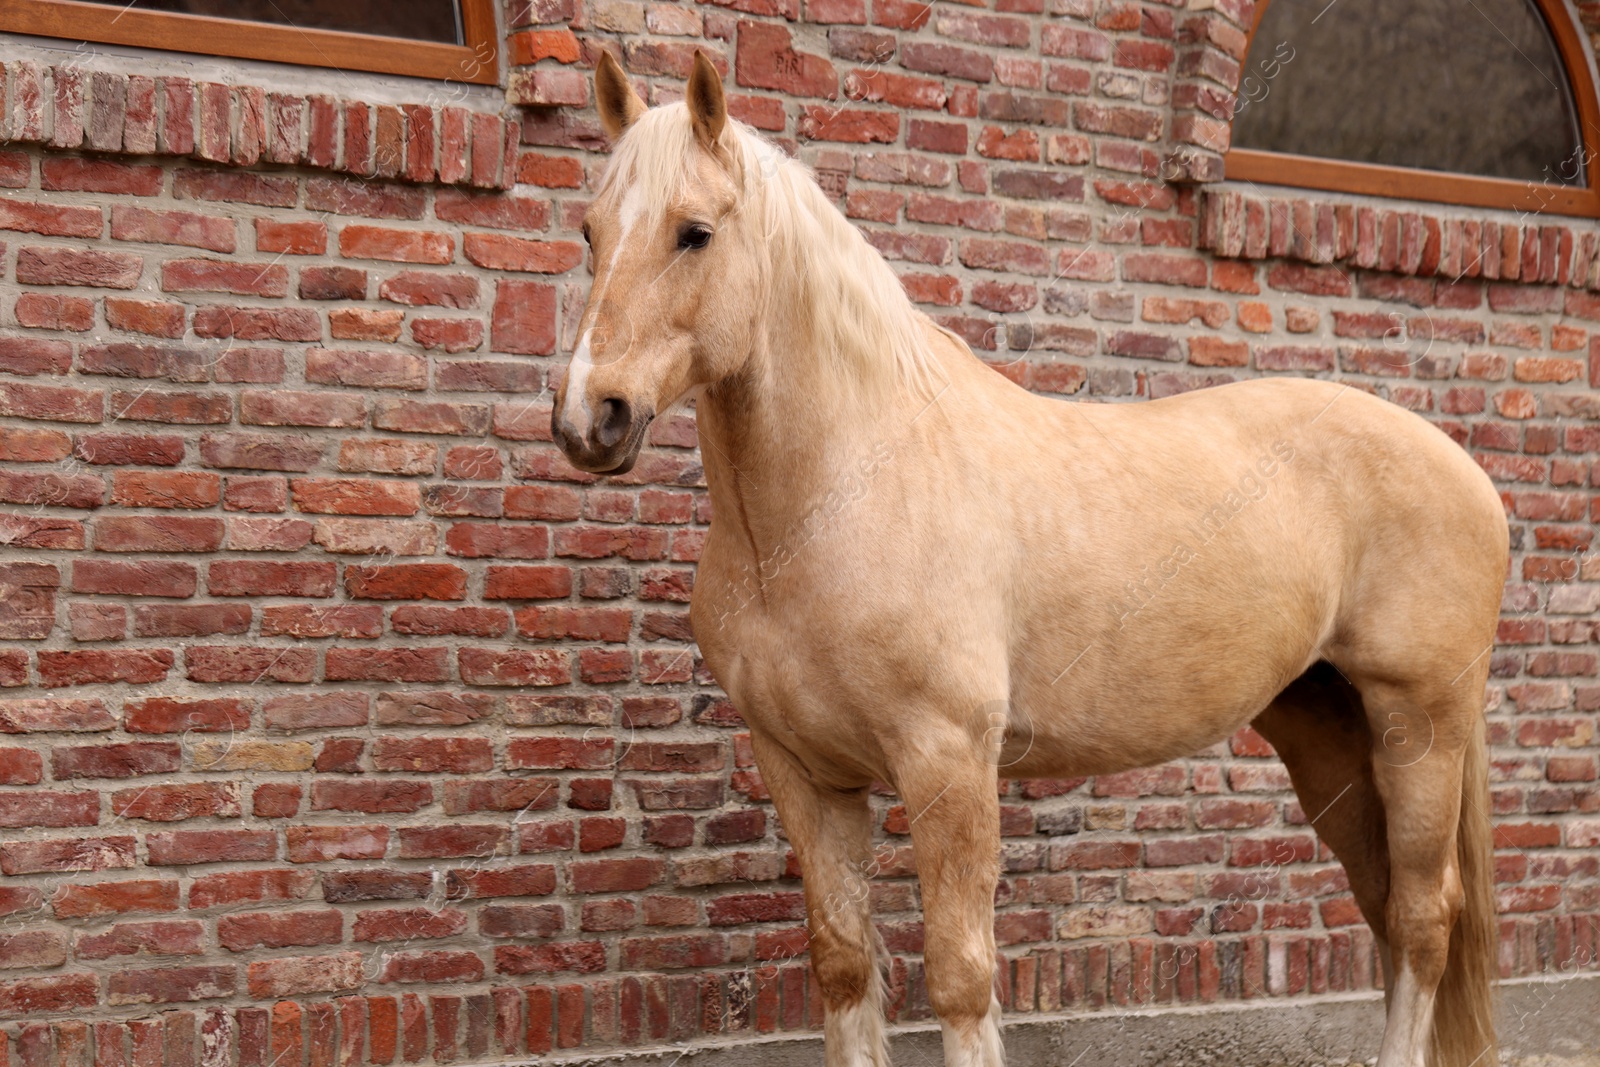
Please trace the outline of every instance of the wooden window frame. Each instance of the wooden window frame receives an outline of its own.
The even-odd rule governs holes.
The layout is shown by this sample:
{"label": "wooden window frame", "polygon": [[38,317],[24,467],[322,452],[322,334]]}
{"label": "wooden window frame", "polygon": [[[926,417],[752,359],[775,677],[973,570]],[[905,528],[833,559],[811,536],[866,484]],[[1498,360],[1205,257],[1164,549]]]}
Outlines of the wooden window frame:
{"label": "wooden window frame", "polygon": [[0,0],[0,31],[198,54],[266,60],[308,67],[325,67],[487,85],[499,84],[498,43],[493,0],[460,0],[465,45],[268,24],[178,13],[150,11],[69,0]]}
{"label": "wooden window frame", "polygon": [[[1271,184],[1467,206],[1486,207],[1578,217],[1600,217],[1600,146],[1600,98],[1596,94],[1595,70],[1581,34],[1563,0],[1535,0],[1552,34],[1575,101],[1587,184],[1582,187],[1520,181],[1229,147],[1224,156],[1224,178]],[[1271,0],[1259,0],[1246,48],[1246,57]]]}

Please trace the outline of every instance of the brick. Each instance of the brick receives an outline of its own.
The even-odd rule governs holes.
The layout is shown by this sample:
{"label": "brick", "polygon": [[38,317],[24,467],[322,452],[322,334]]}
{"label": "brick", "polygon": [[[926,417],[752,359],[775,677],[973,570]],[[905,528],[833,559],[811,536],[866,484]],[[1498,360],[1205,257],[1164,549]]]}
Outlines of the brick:
{"label": "brick", "polygon": [[0,982],[0,1016],[12,1018],[34,1016],[41,1012],[68,1012],[92,1009],[98,1001],[98,981],[93,974],[65,974],[60,975]]}
{"label": "brick", "polygon": [[200,456],[207,465],[216,467],[299,472],[311,469],[319,461],[324,445],[311,438],[288,434],[225,433],[213,434],[207,433],[200,437]]}
{"label": "brick", "polygon": [[[400,439],[378,438],[347,438],[340,443],[338,466],[341,471],[393,474],[433,474],[437,464],[437,447],[431,443]],[[382,524],[366,524],[376,529]]]}
{"label": "brick", "polygon": [[447,434],[480,436],[489,428],[490,412],[486,405],[387,399],[380,399],[374,406],[373,423],[376,428],[399,432],[433,434]]}
{"label": "brick", "polygon": [[[0,826],[11,828],[32,827],[55,827],[94,826],[99,820],[99,795],[91,791],[80,791],[0,790]],[[4,966],[6,951],[0,937],[0,966]]]}
{"label": "brick", "polygon": [[439,648],[407,648],[389,649],[330,649],[326,657],[325,676],[331,681],[440,682],[449,677],[447,649]]}
{"label": "brick", "polygon": [[249,264],[230,260],[178,259],[164,262],[161,272],[161,287],[166,292],[219,292],[266,297],[284,297],[288,290],[288,273],[286,268],[277,264]]}
{"label": "brick", "polygon": [[327,227],[323,221],[285,220],[257,218],[254,222],[257,251],[298,255],[322,255],[327,249]]}
{"label": "brick", "polygon": [[298,293],[302,299],[315,300],[363,300],[366,296],[368,275],[366,271],[351,267],[333,266],[329,267],[305,267],[300,270]]}
{"label": "brick", "polygon": [[[310,542],[313,527],[308,521],[289,519],[260,519],[238,518],[229,523],[228,547],[248,551],[295,550]],[[282,512],[287,506],[287,479],[273,475],[232,475],[224,480],[223,506],[228,511],[262,512],[273,513]]]}
{"label": "brick", "polygon": [[298,184],[293,177],[267,175],[245,172],[181,168],[174,173],[173,190],[174,198],[250,204],[269,207],[294,207],[298,199]]}
{"label": "brick", "polygon": [[432,555],[436,545],[436,532],[431,524],[423,523],[359,519],[323,519],[316,522],[314,540],[327,551],[344,554],[377,555]]}
{"label": "brick", "polygon": [[398,813],[415,811],[433,801],[432,787],[424,782],[389,780],[334,781],[320,780],[313,784],[311,809],[372,813]]}
{"label": "brick", "polygon": [[30,183],[32,171],[32,160],[26,153],[15,151],[0,152],[0,188],[24,188]]}
{"label": "brick", "polygon": [[486,936],[499,937],[549,938],[561,933],[564,924],[562,909],[553,905],[489,905],[479,910],[479,928]]}
{"label": "brick", "polygon": [[128,78],[108,72],[95,72],[90,75],[89,109],[85,120],[84,143],[90,148],[102,151],[116,151],[122,147]]}
{"label": "brick", "polygon": [[179,884],[178,880],[136,879],[135,880],[103,881],[90,885],[61,885],[51,895],[51,907],[57,918],[97,918],[110,915],[175,912],[179,905]]}
{"label": "brick", "polygon": [[166,338],[179,338],[184,334],[186,312],[183,304],[107,297],[105,303],[107,323],[113,329]]}
{"label": "brick", "polygon": [[0,747],[0,784],[13,785],[30,785],[39,783],[42,779],[43,760],[41,754],[36,751],[25,748]]}
{"label": "brick", "polygon": [[[209,472],[123,470],[113,473],[112,503],[127,507],[176,508],[210,508],[220,501],[221,480],[219,475]],[[113,522],[163,522],[174,526],[187,520],[172,518],[146,520],[138,518],[104,518],[97,525],[97,530],[104,530]],[[216,544],[220,544],[219,520],[208,520],[216,533]],[[203,530],[207,519],[188,520]]]}
{"label": "brick", "polygon": [[82,871],[100,871],[130,868],[134,865],[134,850],[135,838],[130,835],[95,837],[79,836],[61,839],[38,839],[0,844],[0,873],[15,875],[49,872]]}
{"label": "brick", "polygon": [[368,479],[298,478],[291,481],[291,494],[297,510],[309,513],[381,516],[407,516],[416,514],[420,507],[420,493],[416,485],[407,482],[383,481]]}
{"label": "brick", "polygon": [[132,289],[138,283],[142,270],[143,258],[133,253],[28,246],[18,250],[15,271],[16,281],[22,284],[83,286],[95,288]]}
{"label": "brick", "polygon": [[75,237],[99,237],[104,229],[104,219],[100,207],[68,206],[8,199],[0,202],[0,229],[52,236]]}
{"label": "brick", "polygon": [[270,728],[287,731],[365,726],[369,716],[369,700],[364,693],[332,693],[328,694],[292,694],[270,698],[263,706],[265,724]]}
{"label": "brick", "polygon": [[270,830],[187,830],[165,831],[148,835],[146,841],[151,865],[188,865],[225,862],[248,862],[274,859],[277,850],[276,835]]}
{"label": "brick", "polygon": [[146,388],[136,392],[112,392],[109,406],[113,419],[184,424],[217,424],[232,421],[232,398],[225,395],[189,392],[159,392]]}
{"label": "brick", "polygon": [[798,129],[801,136],[813,140],[863,144],[872,143],[894,143],[899,137],[900,119],[898,113],[807,105],[802,108]]}
{"label": "brick", "polygon": [[317,341],[322,340],[322,325],[315,311],[302,308],[266,308],[205,305],[196,309],[192,325],[196,336],[210,338],[234,338],[240,340]]}
{"label": "brick", "polygon": [[349,952],[297,957],[284,957],[250,963],[247,968],[247,984],[251,996],[258,998],[273,998],[356,989],[362,984],[362,958],[360,953]]}
{"label": "brick", "polygon": [[380,980],[387,982],[469,982],[481,980],[484,975],[484,964],[480,957],[470,952],[441,950],[433,952],[395,953],[387,954]]}
{"label": "brick", "polygon": [[337,860],[381,859],[389,848],[389,828],[382,825],[339,825],[335,826],[305,826],[289,827],[286,831],[287,858],[294,863],[319,863]]}
{"label": "brick", "polygon": [[532,240],[508,235],[470,232],[464,235],[463,248],[465,257],[477,266],[498,270],[551,274],[564,273],[580,265],[584,258],[583,247],[573,242]]}
{"label": "brick", "polygon": [[139,605],[134,608],[134,632],[136,636],[194,637],[215,634],[242,634],[248,631],[252,615],[251,606],[240,604],[219,604],[215,605]]}
{"label": "brick", "polygon": [[292,817],[298,813],[303,791],[301,786],[289,783],[268,783],[254,787],[252,795],[252,813],[259,818],[285,818]]}
{"label": "brick", "polygon": [[794,50],[789,31],[782,26],[741,20],[738,25],[738,46],[735,58],[735,81],[740,86],[777,90],[796,96],[835,98],[838,90],[838,75],[831,62],[824,58]]}
{"label": "brick", "polygon": [[[189,646],[185,655],[188,678],[192,681],[225,683],[308,682],[312,680],[315,664],[315,653],[308,649],[260,648],[244,648],[225,646]],[[208,757],[225,761],[233,757],[242,762],[248,762],[262,752],[244,747],[237,747]]]}
{"label": "brick", "polygon": [[114,240],[195,247],[221,253],[233,253],[236,249],[236,225],[232,219],[184,211],[164,211],[114,203],[111,210],[111,235]]}
{"label": "brick", "polygon": [[192,382],[205,380],[206,355],[198,349],[176,346],[119,342],[105,345],[86,346],[80,349],[78,364],[83,373],[143,378],[166,378],[170,380]]}
{"label": "brick", "polygon": [[250,560],[221,560],[210,563],[207,575],[207,589],[214,596],[283,596],[324,597],[333,595],[336,577],[336,564],[310,561],[283,562]]}
{"label": "brick", "polygon": [[189,893],[189,907],[202,909],[218,906],[232,906],[249,903],[292,901],[309,897],[315,885],[315,875],[309,871],[278,869],[254,869],[198,875],[194,878]]}
{"label": "brick", "polygon": [[490,346],[492,351],[516,354],[549,354],[555,351],[555,287],[542,283],[506,279],[498,281],[491,323]]}
{"label": "brick", "polygon": [[47,687],[58,687],[123,682],[134,684],[147,684],[165,679],[174,662],[173,652],[163,649],[131,649],[127,650],[95,650],[41,651],[38,656],[41,683]]}
{"label": "brick", "polygon": [[[103,503],[105,491],[104,480],[94,475],[79,475],[65,476],[52,473],[6,472],[0,474],[0,500],[9,503],[76,508],[96,508]],[[77,547],[82,547],[82,526],[80,522],[76,528]]]}
{"label": "brick", "polygon": [[[240,421],[246,425],[273,426],[358,427],[366,422],[366,404],[360,395],[273,390],[269,391],[247,391],[241,395],[239,405]],[[299,469],[274,467],[266,469]]]}
{"label": "brick", "polygon": [[382,608],[351,605],[311,606],[307,605],[270,605],[262,610],[261,632],[263,636],[376,638],[383,634]]}
{"label": "brick", "polygon": [[341,231],[339,237],[340,256],[412,263],[445,264],[451,262],[454,256],[454,241],[446,232],[399,230],[360,224],[347,224]]}
{"label": "brick", "polygon": [[399,565],[348,568],[345,575],[347,595],[360,599],[416,599],[461,600],[466,594],[466,573],[461,568],[447,564],[397,564]]}
{"label": "brick", "polygon": [[201,952],[202,924],[196,922],[156,921],[152,922],[119,923],[103,933],[90,936],[79,935],[74,949],[81,959],[105,959],[126,956],[154,956],[195,955]]}
{"label": "brick", "polygon": [[422,737],[412,738],[384,737],[374,742],[373,765],[379,771],[410,771],[416,773],[445,773],[462,774],[492,770],[494,764],[494,752],[487,738]]}
{"label": "brick", "polygon": [[329,333],[335,339],[381,341],[392,342],[399,339],[404,312],[398,310],[350,308],[334,308],[328,312]]}
{"label": "brick", "polygon": [[202,817],[237,818],[241,813],[237,787],[218,783],[197,783],[182,785],[148,785],[133,789],[115,791],[111,797],[112,813],[120,817],[158,822],[170,822]]}
{"label": "brick", "polygon": [[900,65],[909,70],[958,78],[983,83],[992,81],[995,62],[992,57],[980,51],[924,41],[910,41],[902,44],[899,54]]}
{"label": "brick", "polygon": [[218,942],[234,953],[255,948],[285,948],[339,943],[342,938],[343,922],[339,912],[329,909],[314,909],[289,912],[227,915],[218,920]]}
{"label": "brick", "polygon": [[[89,299],[55,294],[24,293],[17,297],[14,309],[18,325],[26,328],[86,332],[94,325],[94,304]],[[58,366],[54,373],[63,373],[70,365],[69,346],[59,342],[42,342],[27,338],[13,338],[0,345],[0,364],[14,373],[36,374]],[[29,359],[27,354],[53,352],[58,354],[46,364],[36,358]]]}
{"label": "brick", "polygon": [[368,909],[356,915],[351,938],[356,941],[380,943],[455,936],[465,930],[467,925],[467,913],[456,909],[398,908]]}
{"label": "brick", "polygon": [[50,462],[63,459],[73,451],[72,439],[60,431],[50,430],[33,430],[17,428],[0,431],[0,458],[8,462]]}
{"label": "brick", "polygon": [[459,653],[459,664],[462,680],[468,684],[501,686],[522,685],[558,685],[570,683],[572,677],[571,668],[566,652],[554,649],[514,650],[497,650],[462,648]]}

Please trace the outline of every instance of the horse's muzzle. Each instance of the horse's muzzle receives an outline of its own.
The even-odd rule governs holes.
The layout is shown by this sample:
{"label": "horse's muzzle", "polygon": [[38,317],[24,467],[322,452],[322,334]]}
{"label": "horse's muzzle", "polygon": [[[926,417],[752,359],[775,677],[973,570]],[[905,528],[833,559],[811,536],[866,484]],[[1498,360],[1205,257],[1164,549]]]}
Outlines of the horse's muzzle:
{"label": "horse's muzzle", "polygon": [[583,471],[598,474],[622,474],[632,469],[636,462],[647,430],[654,417],[653,410],[632,405],[626,399],[615,397],[604,399],[586,434],[581,434],[565,419],[559,405],[552,410],[552,437],[572,465]]}

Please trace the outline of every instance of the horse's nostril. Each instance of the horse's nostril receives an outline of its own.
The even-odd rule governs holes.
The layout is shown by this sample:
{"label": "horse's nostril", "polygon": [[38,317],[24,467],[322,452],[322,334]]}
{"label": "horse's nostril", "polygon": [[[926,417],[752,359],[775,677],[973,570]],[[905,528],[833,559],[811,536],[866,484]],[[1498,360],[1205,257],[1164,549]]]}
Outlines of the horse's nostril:
{"label": "horse's nostril", "polygon": [[607,398],[601,402],[600,411],[594,430],[595,440],[603,447],[610,448],[621,442],[627,436],[631,423],[631,410],[627,401],[620,398]]}

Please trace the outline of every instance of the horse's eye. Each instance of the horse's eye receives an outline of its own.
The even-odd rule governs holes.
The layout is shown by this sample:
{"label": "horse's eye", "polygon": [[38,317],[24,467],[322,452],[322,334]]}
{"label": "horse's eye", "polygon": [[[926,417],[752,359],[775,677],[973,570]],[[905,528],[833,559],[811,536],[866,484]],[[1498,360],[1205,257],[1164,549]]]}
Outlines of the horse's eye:
{"label": "horse's eye", "polygon": [[697,250],[706,247],[712,236],[712,231],[709,227],[702,224],[691,224],[680,231],[678,242],[679,249],[688,250]]}

